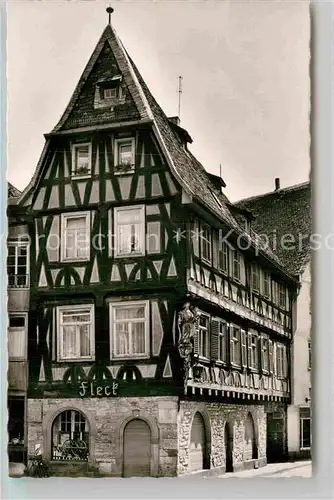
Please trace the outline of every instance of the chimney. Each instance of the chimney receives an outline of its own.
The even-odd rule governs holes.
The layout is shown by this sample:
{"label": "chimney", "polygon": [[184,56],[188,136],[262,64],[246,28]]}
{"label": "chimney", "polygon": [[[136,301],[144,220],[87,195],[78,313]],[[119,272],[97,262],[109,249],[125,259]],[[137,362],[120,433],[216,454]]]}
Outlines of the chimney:
{"label": "chimney", "polygon": [[168,120],[174,124],[178,126],[179,126],[180,122],[180,120],[178,116],[172,116],[174,117],[169,117]]}
{"label": "chimney", "polygon": [[275,178],[275,191],[279,190],[280,188],[280,178]]}

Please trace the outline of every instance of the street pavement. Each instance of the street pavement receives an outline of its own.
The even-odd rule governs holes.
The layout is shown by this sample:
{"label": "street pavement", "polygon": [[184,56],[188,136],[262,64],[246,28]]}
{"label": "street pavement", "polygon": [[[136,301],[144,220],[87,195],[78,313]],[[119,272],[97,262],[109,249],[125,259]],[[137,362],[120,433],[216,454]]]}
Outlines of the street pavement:
{"label": "street pavement", "polygon": [[298,461],[296,462],[287,462],[283,463],[269,464],[263,467],[256,469],[247,470],[239,472],[233,473],[226,473],[219,476],[221,478],[227,478],[231,477],[238,478],[266,477],[267,478],[294,477],[312,478],[312,461]]}

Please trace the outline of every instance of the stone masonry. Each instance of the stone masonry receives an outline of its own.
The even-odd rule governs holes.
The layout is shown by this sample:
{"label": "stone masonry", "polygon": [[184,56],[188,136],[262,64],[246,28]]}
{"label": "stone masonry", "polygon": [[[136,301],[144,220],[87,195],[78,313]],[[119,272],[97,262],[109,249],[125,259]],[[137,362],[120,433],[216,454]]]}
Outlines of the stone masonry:
{"label": "stone masonry", "polygon": [[251,414],[254,422],[256,443],[258,452],[258,460],[261,465],[266,464],[266,416],[263,406],[259,405],[236,405],[217,403],[209,403],[181,402],[180,411],[178,417],[178,433],[179,437],[178,444],[179,453],[178,462],[178,475],[182,475],[189,472],[189,447],[192,421],[194,416],[198,410],[203,416],[206,428],[208,444],[210,456],[210,468],[221,468],[225,471],[225,449],[224,436],[225,422],[233,432],[233,466],[234,470],[244,468],[246,462],[251,460],[251,456],[250,443],[246,443],[244,423],[249,412]]}

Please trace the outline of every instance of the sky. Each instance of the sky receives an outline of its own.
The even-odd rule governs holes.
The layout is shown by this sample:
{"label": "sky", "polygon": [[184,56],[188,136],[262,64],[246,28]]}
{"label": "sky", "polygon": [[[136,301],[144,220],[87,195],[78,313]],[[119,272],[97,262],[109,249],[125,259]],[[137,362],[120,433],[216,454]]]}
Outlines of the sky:
{"label": "sky", "polygon": [[[223,177],[227,185],[224,191],[232,201],[274,190],[274,178],[279,177],[282,187],[308,181],[310,168],[309,113],[310,109],[309,54],[310,27],[308,2],[304,0],[289,1],[189,0],[139,0],[133,1],[117,0],[110,3],[114,10],[112,24],[158,102],[169,117],[178,114],[178,76],[183,76],[183,91],[181,101],[181,126],[187,129],[193,139],[190,149],[209,172],[219,174],[221,165]],[[51,131],[65,109],[84,68],[108,21],[105,9],[109,4],[102,0],[9,0],[7,11],[7,100],[8,134],[7,179],[22,191],[31,180],[44,144],[44,134]]]}

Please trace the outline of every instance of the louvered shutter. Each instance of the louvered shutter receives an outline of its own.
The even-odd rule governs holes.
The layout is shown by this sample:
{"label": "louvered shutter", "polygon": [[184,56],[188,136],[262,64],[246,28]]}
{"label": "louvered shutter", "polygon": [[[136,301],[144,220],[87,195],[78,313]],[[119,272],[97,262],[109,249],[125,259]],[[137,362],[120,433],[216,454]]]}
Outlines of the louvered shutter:
{"label": "louvered shutter", "polygon": [[211,360],[215,360],[219,359],[219,322],[217,319],[213,319],[212,318],[210,327],[211,331]]}
{"label": "louvered shutter", "polygon": [[228,326],[229,344],[229,359],[230,363],[233,363],[234,361],[234,343],[233,339],[234,333],[234,327],[231,325]]}
{"label": "louvered shutter", "polygon": [[283,362],[283,375],[286,379],[288,375],[288,355],[286,346],[284,346],[282,350]]}
{"label": "louvered shutter", "polygon": [[273,350],[273,344],[272,340],[269,340],[269,369],[270,373],[273,373],[274,371],[274,367]]}
{"label": "louvered shutter", "polygon": [[251,367],[252,367],[252,346],[251,348],[252,342],[252,336],[251,332],[248,332],[247,338],[248,342],[248,366]]}
{"label": "louvered shutter", "polygon": [[247,367],[247,335],[246,331],[242,330],[241,331],[241,349],[242,361],[242,365],[243,367]]}
{"label": "louvered shutter", "polygon": [[259,350],[260,362],[261,370],[263,370],[265,369],[264,362],[264,340],[262,334],[259,339]]}

